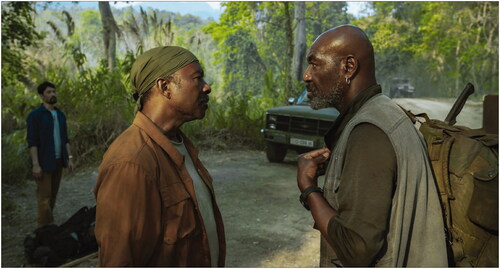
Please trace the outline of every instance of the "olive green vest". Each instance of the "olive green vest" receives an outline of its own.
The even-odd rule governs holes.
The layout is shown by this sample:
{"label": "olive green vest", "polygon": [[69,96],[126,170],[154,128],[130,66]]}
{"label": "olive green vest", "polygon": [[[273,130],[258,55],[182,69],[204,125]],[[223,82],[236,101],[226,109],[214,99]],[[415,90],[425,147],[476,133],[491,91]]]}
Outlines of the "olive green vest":
{"label": "olive green vest", "polygon": [[[332,207],[337,210],[339,206],[336,193],[339,189],[340,180],[348,138],[354,127],[361,123],[370,123],[380,128],[388,137],[393,145],[397,161],[397,175],[396,188],[392,203],[387,239],[387,252],[376,262],[375,267],[448,267],[445,239],[445,234],[442,213],[430,163],[427,156],[426,145],[421,135],[403,111],[391,99],[379,93],[367,101],[345,127],[334,149],[326,172],[324,188],[324,196]],[[321,238],[321,250],[320,267],[326,267],[342,266],[342,264],[324,238]]]}

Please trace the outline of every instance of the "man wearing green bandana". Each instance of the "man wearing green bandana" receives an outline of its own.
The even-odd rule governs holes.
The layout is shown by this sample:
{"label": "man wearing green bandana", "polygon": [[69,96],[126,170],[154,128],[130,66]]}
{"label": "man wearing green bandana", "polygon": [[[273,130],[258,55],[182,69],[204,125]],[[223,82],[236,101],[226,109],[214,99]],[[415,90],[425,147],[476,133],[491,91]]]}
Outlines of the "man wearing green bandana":
{"label": "man wearing green bandana", "polygon": [[131,81],[135,91],[136,107],[137,112],[133,124],[114,141],[105,154],[101,163],[95,189],[97,207],[95,233],[99,246],[99,266],[121,267],[132,266],[191,267],[189,266],[208,267],[225,266],[225,238],[222,218],[216,203],[212,179],[198,157],[198,152],[186,136],[179,129],[185,122],[203,118],[208,107],[208,98],[211,88],[203,79],[204,73],[196,57],[186,49],[172,46],[153,48],[140,55],[132,66]]}

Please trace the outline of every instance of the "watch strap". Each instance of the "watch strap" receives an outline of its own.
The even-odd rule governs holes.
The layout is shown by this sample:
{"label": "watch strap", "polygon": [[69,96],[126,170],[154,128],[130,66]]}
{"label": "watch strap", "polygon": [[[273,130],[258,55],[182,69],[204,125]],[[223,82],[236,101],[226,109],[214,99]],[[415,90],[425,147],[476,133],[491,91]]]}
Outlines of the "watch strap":
{"label": "watch strap", "polygon": [[320,187],[316,186],[310,186],[303,191],[299,197],[299,200],[304,207],[305,208],[308,210],[310,210],[309,206],[307,202],[307,197],[313,192],[318,192],[323,193],[322,189]]}

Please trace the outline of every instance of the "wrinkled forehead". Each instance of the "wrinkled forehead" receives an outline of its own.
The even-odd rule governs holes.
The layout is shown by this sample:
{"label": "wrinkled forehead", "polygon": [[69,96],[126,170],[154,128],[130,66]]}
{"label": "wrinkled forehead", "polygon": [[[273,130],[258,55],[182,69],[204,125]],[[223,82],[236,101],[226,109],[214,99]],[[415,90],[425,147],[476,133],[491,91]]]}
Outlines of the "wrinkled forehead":
{"label": "wrinkled forehead", "polygon": [[321,35],[315,40],[310,49],[307,57],[312,59],[313,58],[319,58],[339,56],[341,52],[340,48],[342,44],[342,40],[329,37],[330,36]]}

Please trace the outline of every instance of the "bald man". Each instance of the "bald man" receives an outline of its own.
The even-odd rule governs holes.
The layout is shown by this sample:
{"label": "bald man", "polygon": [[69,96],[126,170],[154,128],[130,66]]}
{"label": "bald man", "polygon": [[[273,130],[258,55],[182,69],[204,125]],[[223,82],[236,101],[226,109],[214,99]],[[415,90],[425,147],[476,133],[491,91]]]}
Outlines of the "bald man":
{"label": "bald man", "polygon": [[[315,109],[335,106],[341,113],[325,137],[327,148],[300,155],[298,162],[297,182],[301,193],[300,199],[304,206],[311,211],[316,228],[322,233],[320,267],[352,266],[403,267],[448,267],[442,213],[424,140],[404,112],[390,99],[382,94],[375,77],[375,64],[373,47],[365,33],[357,27],[350,25],[343,25],[327,31],[318,37],[312,45],[307,58],[309,66],[304,75],[311,107]],[[322,189],[317,186],[318,167],[322,165],[327,165],[324,185]]]}
{"label": "bald man", "polygon": [[180,127],[186,122],[203,118],[208,107],[209,94],[211,89],[204,79],[204,73],[196,57],[189,51],[179,47],[167,46],[153,49],[144,53],[137,58],[131,69],[131,81],[135,91],[134,96],[137,101],[137,112],[133,124],[114,141],[105,154],[101,163],[95,189],[96,201],[96,220],[95,233],[99,248],[99,266],[122,267],[128,266],[143,267],[149,266],[170,267],[210,267],[225,266],[225,239],[222,218],[216,203],[211,177],[198,158],[198,152],[186,136],[180,131]]}

